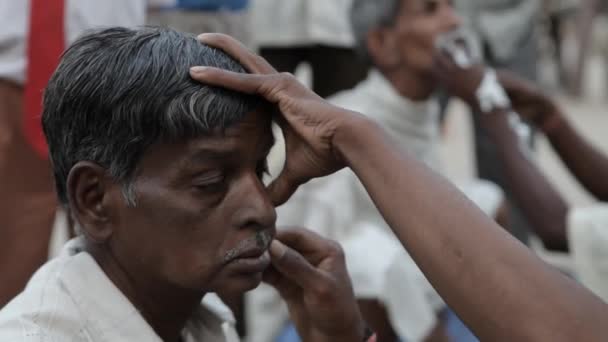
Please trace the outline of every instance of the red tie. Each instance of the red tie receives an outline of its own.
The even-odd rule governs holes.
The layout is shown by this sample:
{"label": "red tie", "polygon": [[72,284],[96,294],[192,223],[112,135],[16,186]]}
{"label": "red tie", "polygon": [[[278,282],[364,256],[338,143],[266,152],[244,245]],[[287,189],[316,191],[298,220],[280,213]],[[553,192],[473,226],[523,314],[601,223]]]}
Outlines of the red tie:
{"label": "red tie", "polygon": [[41,121],[43,92],[51,76],[58,64],[65,47],[64,18],[65,5],[64,0],[30,0],[31,10],[27,54],[27,74],[25,90],[25,115],[24,119],[25,135],[34,148],[42,157],[47,158],[47,145],[42,130]]}

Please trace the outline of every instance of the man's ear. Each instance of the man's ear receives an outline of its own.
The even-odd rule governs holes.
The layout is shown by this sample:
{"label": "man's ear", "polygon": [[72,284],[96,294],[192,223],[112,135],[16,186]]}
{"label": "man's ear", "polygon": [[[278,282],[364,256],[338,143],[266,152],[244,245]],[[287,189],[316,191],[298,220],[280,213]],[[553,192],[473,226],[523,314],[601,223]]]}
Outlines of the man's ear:
{"label": "man's ear", "polygon": [[78,162],[70,171],[68,177],[66,187],[71,210],[73,214],[80,224],[83,233],[93,241],[99,243],[104,242],[111,236],[113,232],[110,218],[109,201],[111,197],[110,190],[111,185],[104,168],[92,162]]}
{"label": "man's ear", "polygon": [[367,36],[367,47],[369,54],[375,65],[382,69],[391,69],[399,65],[400,61],[399,48],[397,42],[398,41],[396,35],[391,32],[387,29],[379,28],[370,31]]}

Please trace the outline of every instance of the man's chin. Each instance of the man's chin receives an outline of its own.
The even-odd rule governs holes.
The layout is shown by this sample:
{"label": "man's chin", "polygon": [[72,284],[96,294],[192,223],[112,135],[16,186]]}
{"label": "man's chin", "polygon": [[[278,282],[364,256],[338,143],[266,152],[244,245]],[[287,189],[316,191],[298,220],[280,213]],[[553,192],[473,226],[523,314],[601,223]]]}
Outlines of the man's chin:
{"label": "man's chin", "polygon": [[262,274],[260,271],[259,273],[239,274],[232,274],[224,279],[215,286],[214,292],[221,293],[230,293],[234,294],[243,293],[250,291],[256,288],[261,284],[262,280]]}

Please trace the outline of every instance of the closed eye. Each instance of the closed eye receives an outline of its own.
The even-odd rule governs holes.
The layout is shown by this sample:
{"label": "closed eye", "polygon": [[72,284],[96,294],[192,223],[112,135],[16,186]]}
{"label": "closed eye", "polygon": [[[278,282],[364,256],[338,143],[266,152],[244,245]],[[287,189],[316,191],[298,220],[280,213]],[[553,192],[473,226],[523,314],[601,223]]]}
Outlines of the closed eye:
{"label": "closed eye", "polygon": [[205,174],[198,177],[193,180],[193,186],[199,190],[211,192],[214,191],[218,191],[224,188],[225,182],[225,175],[220,172],[214,172]]}

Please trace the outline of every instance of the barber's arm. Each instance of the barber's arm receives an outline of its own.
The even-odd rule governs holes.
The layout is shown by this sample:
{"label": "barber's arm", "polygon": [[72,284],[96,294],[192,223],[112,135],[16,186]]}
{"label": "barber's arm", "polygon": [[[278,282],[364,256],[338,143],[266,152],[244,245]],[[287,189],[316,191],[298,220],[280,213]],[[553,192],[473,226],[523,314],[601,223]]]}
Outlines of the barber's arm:
{"label": "barber's arm", "polygon": [[588,291],[542,262],[523,245],[508,235],[445,180],[405,153],[397,151],[380,127],[359,115],[330,105],[300,84],[293,77],[275,74],[264,60],[245,49],[232,39],[219,35],[201,35],[202,42],[222,49],[244,64],[252,74],[237,74],[211,68],[192,69],[192,77],[202,82],[262,96],[279,107],[286,133],[288,154],[285,169],[270,191],[277,204],[284,203],[298,186],[311,178],[324,176],[345,166],[350,166],[362,182],[386,220],[430,281],[446,301],[464,320],[482,340],[529,341],[601,341],[608,335],[608,306]]}

